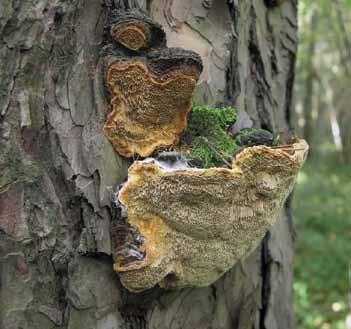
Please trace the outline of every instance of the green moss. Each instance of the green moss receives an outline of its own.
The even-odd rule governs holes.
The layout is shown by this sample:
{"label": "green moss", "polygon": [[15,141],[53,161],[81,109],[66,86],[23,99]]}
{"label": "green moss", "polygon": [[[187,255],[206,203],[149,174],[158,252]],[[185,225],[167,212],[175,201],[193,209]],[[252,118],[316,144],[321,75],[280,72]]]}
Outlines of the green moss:
{"label": "green moss", "polygon": [[202,160],[202,167],[207,168],[217,166],[224,162],[228,157],[232,156],[236,148],[233,139],[227,131],[230,126],[236,121],[236,113],[234,109],[229,107],[218,108],[207,106],[194,105],[190,114],[188,121],[188,125],[184,133],[182,142],[192,147],[191,155]]}

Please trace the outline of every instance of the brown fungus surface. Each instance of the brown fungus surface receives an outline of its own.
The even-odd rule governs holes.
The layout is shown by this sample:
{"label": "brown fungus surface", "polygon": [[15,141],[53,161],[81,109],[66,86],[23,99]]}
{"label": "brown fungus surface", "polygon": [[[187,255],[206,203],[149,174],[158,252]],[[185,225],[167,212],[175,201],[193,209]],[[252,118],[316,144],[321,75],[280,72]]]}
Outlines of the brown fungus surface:
{"label": "brown fungus surface", "polygon": [[304,161],[308,150],[307,144],[301,139],[287,149],[257,146],[247,148],[234,158],[232,169],[220,168],[167,170],[152,162],[144,162],[136,161],[129,169],[129,178],[119,193],[119,200],[128,213],[127,222],[136,229],[144,239],[143,249],[146,255],[145,259],[138,268],[123,267],[122,261],[115,256],[115,270],[120,272],[121,282],[130,291],[139,292],[157,285],[167,288],[179,288],[189,286],[209,286],[237,262],[247,256],[260,242],[268,230],[275,222],[287,197],[293,188],[298,172]]}
{"label": "brown fungus surface", "polygon": [[113,11],[110,18],[110,32],[113,39],[127,48],[134,51],[138,51],[143,49],[165,47],[166,45],[166,38],[165,33],[160,25],[153,21],[146,15],[136,10],[132,10],[128,11]]}
{"label": "brown fungus surface", "polygon": [[146,157],[159,148],[175,144],[186,125],[188,113],[191,109],[191,98],[202,68],[202,63],[200,58],[196,53],[177,48],[166,48],[161,50],[151,52],[147,57],[121,58],[111,56],[107,59],[106,82],[111,95],[111,104],[112,110],[107,117],[104,126],[104,132],[118,153],[126,157],[130,157],[136,154]]}

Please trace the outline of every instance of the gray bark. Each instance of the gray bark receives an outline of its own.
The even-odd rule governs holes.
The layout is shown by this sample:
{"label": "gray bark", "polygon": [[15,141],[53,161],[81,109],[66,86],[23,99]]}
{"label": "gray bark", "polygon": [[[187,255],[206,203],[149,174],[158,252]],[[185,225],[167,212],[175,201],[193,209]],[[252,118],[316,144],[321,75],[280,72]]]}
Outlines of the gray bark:
{"label": "gray bark", "polygon": [[177,291],[163,291],[157,288],[141,294],[130,294],[119,284],[118,275],[113,272],[109,229],[111,221],[111,196],[115,187],[125,179],[129,162],[118,156],[102,133],[102,126],[108,106],[101,69],[100,53],[104,38],[104,27],[109,7],[143,7],[166,29],[169,46],[179,45],[200,52],[205,63],[205,69],[195,95],[196,100],[212,104],[221,103],[230,104],[251,116],[255,126],[277,131],[288,127],[292,108],[292,90],[297,39],[296,0],[287,0],[279,6],[267,8],[263,0],[198,1],[162,0],[145,1],[129,0],[90,1],[2,0],[0,6],[0,288],[0,327],[6,329],[49,329],[54,328],[117,329],[138,328],[163,329],[292,328],[293,322],[291,299],[293,230],[289,200],[279,221],[267,235],[262,244],[245,260],[236,266],[210,287]]}

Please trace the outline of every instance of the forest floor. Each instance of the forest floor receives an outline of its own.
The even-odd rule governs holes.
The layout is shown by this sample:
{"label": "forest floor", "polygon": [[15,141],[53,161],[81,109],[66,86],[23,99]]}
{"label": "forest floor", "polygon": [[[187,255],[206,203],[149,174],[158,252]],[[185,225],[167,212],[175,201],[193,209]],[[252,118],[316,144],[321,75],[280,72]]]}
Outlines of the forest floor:
{"label": "forest floor", "polygon": [[308,160],[299,176],[294,196],[295,219],[297,234],[296,245],[294,293],[294,299],[297,329],[310,329],[314,328],[329,329],[340,329],[351,328],[346,326],[346,320],[351,321],[351,204],[351,166],[337,164],[334,156],[317,154]]}

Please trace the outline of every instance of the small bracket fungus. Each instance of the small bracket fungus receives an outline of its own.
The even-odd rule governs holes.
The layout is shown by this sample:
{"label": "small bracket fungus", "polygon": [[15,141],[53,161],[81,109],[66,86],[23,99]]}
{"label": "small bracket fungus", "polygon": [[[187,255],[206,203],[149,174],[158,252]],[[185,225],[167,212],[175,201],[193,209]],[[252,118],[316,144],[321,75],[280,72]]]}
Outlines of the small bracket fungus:
{"label": "small bracket fungus", "polygon": [[134,229],[134,241],[140,241],[132,244],[132,252],[128,251],[128,243],[123,242],[124,252],[115,252],[115,270],[120,273],[122,284],[131,291],[138,292],[159,285],[166,288],[179,288],[189,286],[206,286],[211,284],[235,264],[250,253],[260,242],[264,235],[275,222],[287,197],[293,188],[297,174],[305,159],[309,146],[302,140],[297,140],[294,144],[284,147],[255,146],[246,148],[235,157],[231,168],[214,168],[204,169],[188,168],[182,169],[162,168],[162,162],[144,161],[137,161],[130,167],[128,179],[117,196],[127,215],[125,222]]}
{"label": "small bracket fungus", "polygon": [[105,121],[104,130],[105,134],[111,142],[117,152],[126,157],[138,154],[144,157],[150,155],[158,148],[172,145],[177,142],[181,133],[186,125],[188,113],[191,109],[191,98],[202,68],[201,58],[193,52],[177,48],[165,48],[150,53],[145,57],[135,57],[127,59],[112,57],[108,58],[106,77],[107,84],[111,95],[111,102],[112,110]]}
{"label": "small bracket fungus", "polygon": [[118,11],[112,12],[110,19],[111,20],[110,25],[111,25],[110,32],[113,39],[127,48],[134,51],[138,51],[142,49],[161,47],[166,47],[166,38],[165,33],[160,25],[151,20],[149,17],[136,10],[122,12]]}

